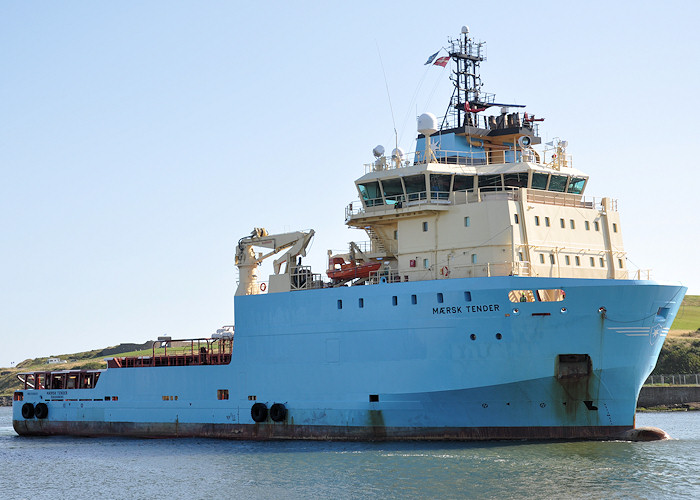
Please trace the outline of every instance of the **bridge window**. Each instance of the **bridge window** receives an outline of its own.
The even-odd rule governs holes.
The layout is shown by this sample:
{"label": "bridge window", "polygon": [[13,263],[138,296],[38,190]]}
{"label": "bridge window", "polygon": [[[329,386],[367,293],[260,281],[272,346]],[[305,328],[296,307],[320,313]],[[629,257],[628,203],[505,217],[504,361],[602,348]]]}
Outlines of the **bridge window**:
{"label": "bridge window", "polygon": [[452,179],[452,175],[436,174],[430,174],[430,181],[431,199],[438,200],[449,200],[450,187]]}
{"label": "bridge window", "polygon": [[403,201],[403,187],[400,178],[393,178],[391,179],[383,179],[381,182],[382,187],[385,198],[387,204],[394,204],[398,202]]}
{"label": "bridge window", "polygon": [[581,194],[583,190],[586,180],[586,178],[576,177],[572,177],[569,181],[567,193]]}
{"label": "bridge window", "polygon": [[567,185],[567,176],[555,175],[551,175],[551,177],[548,189],[549,191],[560,192],[565,192]]}
{"label": "bridge window", "polygon": [[520,172],[518,173],[504,174],[503,177],[504,185],[507,187],[522,187],[527,188],[528,176],[527,172]]}
{"label": "bridge window", "polygon": [[501,174],[495,175],[486,175],[478,176],[478,188],[487,191],[493,191],[502,190]]}
{"label": "bridge window", "polygon": [[544,173],[533,173],[532,178],[531,189],[542,190],[546,190],[549,175]]}
{"label": "bridge window", "polygon": [[474,180],[473,176],[455,175],[453,183],[453,191],[459,191],[472,190],[474,187]]}
{"label": "bridge window", "polygon": [[426,199],[426,181],[424,175],[414,175],[410,176],[407,176],[403,178],[404,183],[408,200],[409,201],[419,200]]}
{"label": "bridge window", "polygon": [[362,198],[365,203],[365,205],[369,207],[379,205],[383,203],[381,194],[379,184],[376,180],[375,182],[370,182],[358,185]]}

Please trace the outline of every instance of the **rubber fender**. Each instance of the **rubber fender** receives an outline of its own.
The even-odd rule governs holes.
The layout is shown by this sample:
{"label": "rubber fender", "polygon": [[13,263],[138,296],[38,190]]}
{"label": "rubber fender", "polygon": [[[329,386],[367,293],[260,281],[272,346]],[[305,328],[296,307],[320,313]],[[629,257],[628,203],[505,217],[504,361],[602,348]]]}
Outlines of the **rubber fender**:
{"label": "rubber fender", "polygon": [[31,403],[26,403],[22,406],[21,411],[22,417],[26,419],[30,419],[34,417],[35,413],[35,409],[33,404]]}
{"label": "rubber fender", "polygon": [[253,420],[257,423],[264,422],[267,418],[268,414],[268,410],[267,406],[263,403],[258,402],[253,405],[251,409],[251,416]]}
{"label": "rubber fender", "polygon": [[270,411],[270,418],[275,422],[281,422],[285,420],[287,415],[287,410],[284,404],[276,403],[271,406]]}
{"label": "rubber fender", "polygon": [[44,419],[47,418],[49,412],[48,407],[45,403],[38,403],[35,407],[35,414],[36,418],[40,419]]}

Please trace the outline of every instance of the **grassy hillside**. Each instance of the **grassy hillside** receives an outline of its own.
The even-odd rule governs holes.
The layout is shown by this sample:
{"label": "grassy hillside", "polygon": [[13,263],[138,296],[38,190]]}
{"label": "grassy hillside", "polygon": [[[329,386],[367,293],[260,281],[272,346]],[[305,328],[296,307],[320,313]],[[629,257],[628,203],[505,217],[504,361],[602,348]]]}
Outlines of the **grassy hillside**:
{"label": "grassy hillside", "polygon": [[700,330],[700,296],[696,295],[687,295],[684,299],[682,304],[672,326],[672,330],[693,331]]}
{"label": "grassy hillside", "polygon": [[[672,330],[662,350],[655,374],[688,373],[695,373],[700,372],[700,296],[686,296],[672,326]],[[0,395],[11,395],[14,390],[20,388],[20,383],[16,377],[17,373],[37,370],[93,369],[106,368],[105,357],[111,357],[117,354],[121,356],[129,356],[152,355],[151,343],[139,344],[122,344],[118,346],[72,354],[64,354],[56,356],[69,362],[58,365],[46,365],[47,357],[24,360],[14,368],[0,368]],[[163,352],[157,349],[157,353]]]}

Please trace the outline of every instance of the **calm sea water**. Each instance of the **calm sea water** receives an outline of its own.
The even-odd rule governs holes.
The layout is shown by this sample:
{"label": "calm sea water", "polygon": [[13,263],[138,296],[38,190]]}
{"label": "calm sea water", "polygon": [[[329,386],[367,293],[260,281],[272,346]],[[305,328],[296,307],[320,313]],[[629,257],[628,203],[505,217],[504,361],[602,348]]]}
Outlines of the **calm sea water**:
{"label": "calm sea water", "polygon": [[637,424],[661,427],[676,439],[650,443],[604,442],[382,443],[289,442],[242,442],[198,439],[158,440],[115,438],[18,437],[12,429],[10,408],[0,408],[0,498],[37,499],[48,498],[184,498],[193,499],[216,498],[496,498],[700,498],[700,412],[648,413],[637,415]]}

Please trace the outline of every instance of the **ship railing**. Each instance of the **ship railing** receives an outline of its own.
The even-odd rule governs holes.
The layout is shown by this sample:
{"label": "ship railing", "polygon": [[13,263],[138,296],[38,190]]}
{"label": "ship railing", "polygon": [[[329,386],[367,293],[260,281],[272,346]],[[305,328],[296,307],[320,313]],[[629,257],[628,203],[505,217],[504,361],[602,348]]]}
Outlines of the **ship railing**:
{"label": "ship railing", "polygon": [[149,367],[209,365],[222,365],[230,363],[233,343],[233,337],[229,335],[223,337],[170,340],[161,342],[154,342],[150,356],[131,356],[106,358],[108,368],[126,368]]}
{"label": "ship railing", "polygon": [[[604,210],[603,202],[603,198],[593,197],[585,197],[579,194],[567,193],[561,193],[546,191],[529,189],[527,192],[527,202],[534,203],[570,207]],[[613,211],[617,211],[618,204],[616,199],[610,199],[610,203],[608,209]]]}
{"label": "ship railing", "polygon": [[94,388],[103,370],[69,369],[71,370],[49,371],[40,371],[21,373],[17,375],[25,390],[32,389],[90,389]]}
{"label": "ship railing", "polygon": [[323,288],[323,282],[319,273],[313,273],[310,266],[296,266],[290,274],[290,286],[292,291],[299,290],[303,290]]}
{"label": "ship railing", "polygon": [[[345,207],[345,217],[346,223],[354,216],[367,213],[371,213],[379,215],[387,214],[394,210],[416,206],[431,205],[459,205],[467,203],[475,203],[496,198],[520,201],[520,188],[516,186],[503,186],[486,187],[457,191],[439,191],[423,192],[387,197],[385,204],[382,198],[364,200],[367,208],[365,208],[360,200],[353,201]],[[527,202],[547,205],[591,209],[602,211],[618,211],[618,203],[616,199],[607,198],[608,204],[604,204],[604,198],[596,197],[585,197],[579,194],[555,192],[527,189]]]}
{"label": "ship railing", "polygon": [[670,374],[650,375],[645,382],[644,385],[681,385],[696,386],[700,385],[700,374],[696,373],[694,374]]}
{"label": "ship railing", "polygon": [[652,279],[651,274],[652,276],[652,270],[650,269],[638,269],[632,273],[632,279],[635,280],[640,280],[638,281],[644,280],[648,281]]}
{"label": "ship railing", "polygon": [[[464,150],[446,150],[437,148],[431,149],[434,156],[430,161],[436,163],[467,167],[528,162],[535,162],[539,156],[530,149],[524,149],[516,146],[510,149],[494,151],[487,151],[482,149]],[[425,151],[414,151],[407,154],[399,160],[386,157],[382,157],[371,162],[363,164],[365,173],[393,170],[426,163]],[[541,158],[543,163],[559,170],[565,170],[573,167],[573,157],[569,154],[558,156],[548,149]]]}
{"label": "ship railing", "polygon": [[378,270],[370,273],[368,281],[369,284],[390,283],[397,283],[403,281],[408,281],[408,276],[401,276],[396,270],[388,268],[381,268]]}

